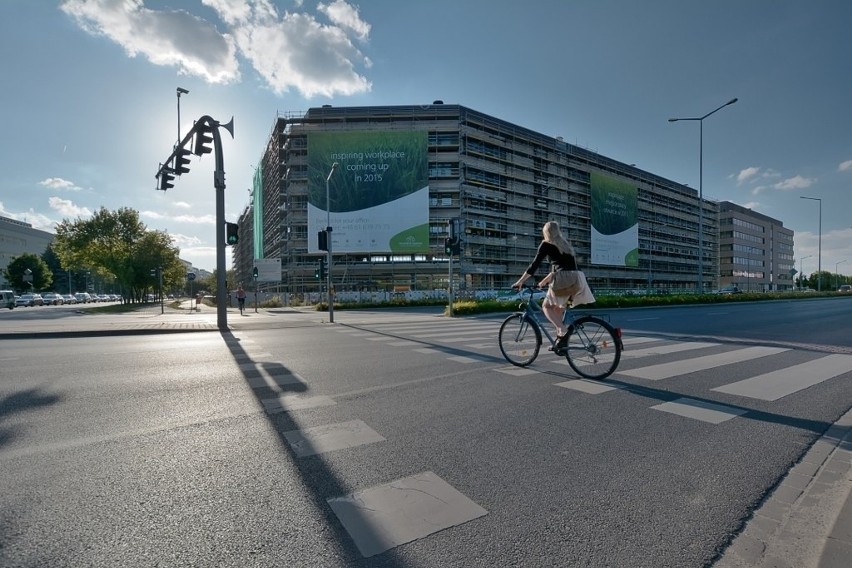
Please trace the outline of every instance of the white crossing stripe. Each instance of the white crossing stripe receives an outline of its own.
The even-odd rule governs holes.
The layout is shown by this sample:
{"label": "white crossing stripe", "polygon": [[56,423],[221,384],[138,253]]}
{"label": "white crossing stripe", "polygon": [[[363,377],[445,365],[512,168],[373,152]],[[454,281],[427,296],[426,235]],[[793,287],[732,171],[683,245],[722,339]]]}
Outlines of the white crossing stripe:
{"label": "white crossing stripe", "polygon": [[329,424],[301,430],[288,431],[282,434],[290,445],[297,457],[302,457],[384,441],[386,440],[361,420],[353,420],[346,422],[334,424]]}
{"label": "white crossing stripe", "polygon": [[372,337],[368,337],[367,340],[370,341],[390,341],[397,340],[398,338],[391,336],[380,335],[378,336]]}
{"label": "white crossing stripe", "polygon": [[638,344],[656,342],[663,340],[659,338],[649,337],[640,337],[623,337],[621,342],[625,345],[633,345]]}
{"label": "white crossing stripe", "polygon": [[749,347],[728,352],[705,356],[622,371],[617,371],[618,375],[623,375],[651,380],[661,380],[698,371],[710,369],[725,365],[738,363],[787,351],[789,349],[770,347]]}
{"label": "white crossing stripe", "polygon": [[488,330],[478,329],[464,331],[460,331],[454,327],[451,329],[445,328],[434,332],[426,333],[419,333],[411,334],[411,337],[420,338],[428,338],[446,336],[452,334],[453,336],[476,335],[490,335],[496,338],[496,333],[493,332],[489,333]]}
{"label": "white crossing stripe", "polygon": [[623,385],[615,385],[587,379],[580,379],[578,380],[573,380],[557,383],[554,385],[560,387],[578,391],[593,395],[625,388]]}
{"label": "white crossing stripe", "polygon": [[452,356],[447,359],[454,361],[467,364],[468,363],[473,363],[478,362],[480,363],[489,361],[489,359],[484,357],[458,356]]}
{"label": "white crossing stripe", "polygon": [[773,401],[840,375],[852,371],[852,356],[841,354],[832,354],[815,360],[778,370],[712,389],[715,391],[762,400]]}
{"label": "white crossing stripe", "polygon": [[535,374],[540,374],[540,372],[536,370],[528,368],[522,367],[513,366],[509,367],[501,368],[494,369],[498,372],[515,376],[523,376]]}
{"label": "white crossing stripe", "polygon": [[469,521],[487,514],[486,510],[455,489],[433,472],[429,471],[340,497],[326,499],[329,505],[364,557],[370,557],[395,547],[427,536],[434,533]]}
{"label": "white crossing stripe", "polygon": [[298,395],[285,395],[270,399],[264,399],[261,401],[265,408],[266,412],[270,414],[298,410],[327,406],[336,405],[336,402],[331,398],[327,396],[322,396],[306,397]]}
{"label": "white crossing stripe", "polygon": [[394,347],[404,347],[419,346],[423,343],[414,341],[406,340],[398,341],[387,344]]}
{"label": "white crossing stripe", "polygon": [[676,400],[650,407],[654,409],[714,424],[719,424],[740,415],[745,414],[747,410],[690,398],[680,398]]}
{"label": "white crossing stripe", "polygon": [[718,346],[718,343],[700,342],[684,342],[658,346],[635,350],[625,349],[622,354],[622,359],[629,358],[635,358],[680,352],[690,350],[701,349]]}
{"label": "white crossing stripe", "polygon": [[430,348],[421,348],[417,349],[414,349],[414,351],[425,354],[434,354],[443,353],[439,350]]}

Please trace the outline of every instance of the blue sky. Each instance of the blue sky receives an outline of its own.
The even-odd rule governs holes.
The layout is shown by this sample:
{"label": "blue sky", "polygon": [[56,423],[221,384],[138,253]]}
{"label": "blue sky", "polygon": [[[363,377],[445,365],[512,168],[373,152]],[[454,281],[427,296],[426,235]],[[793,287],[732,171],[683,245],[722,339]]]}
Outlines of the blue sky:
{"label": "blue sky", "polygon": [[302,112],[313,106],[423,104],[438,99],[481,111],[697,188],[699,184],[699,122],[667,122],[670,117],[700,117],[736,96],[739,101],[704,120],[704,197],[729,200],[778,219],[795,232],[796,266],[808,273],[817,270],[819,203],[800,196],[822,198],[822,270],[852,274],[852,32],[852,3],[847,0],[428,0],[296,1],[274,0],[1,0],[0,5],[0,106],[3,110],[4,142],[0,158],[0,213],[50,231],[61,219],[85,218],[100,207],[137,209],[148,228],[168,230],[181,250],[181,257],[208,271],[215,267],[215,201],[212,157],[193,158],[192,169],[167,192],[156,191],[154,173],[177,139],[177,86],[191,91],[180,99],[182,135],[204,114],[226,123],[234,116],[235,138],[223,137],[227,219],[234,220],[248,203],[252,175],[279,112]]}

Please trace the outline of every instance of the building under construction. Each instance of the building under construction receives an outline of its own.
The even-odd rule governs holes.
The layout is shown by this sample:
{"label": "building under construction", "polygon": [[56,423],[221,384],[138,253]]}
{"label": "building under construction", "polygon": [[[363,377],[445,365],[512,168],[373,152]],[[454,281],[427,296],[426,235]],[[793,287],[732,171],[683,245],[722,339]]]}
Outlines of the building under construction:
{"label": "building under construction", "polygon": [[[592,287],[599,291],[665,290],[674,292],[695,291],[700,281],[705,292],[719,287],[718,203],[705,199],[701,218],[697,190],[579,147],[465,107],[436,101],[429,105],[313,108],[304,113],[279,115],[254,178],[252,202],[240,218],[241,235],[252,235],[233,252],[237,279],[250,283],[253,259],[281,258],[281,281],[260,286],[293,294],[321,292],[324,282],[319,275],[319,259],[327,256],[319,247],[317,231],[331,227],[333,259],[332,279],[335,290],[447,290],[448,280],[447,238],[452,221],[459,228],[458,255],[452,255],[453,284],[460,294],[509,288],[535,255],[544,222],[556,220],[571,243]],[[703,262],[699,263],[699,225],[703,226]]]}

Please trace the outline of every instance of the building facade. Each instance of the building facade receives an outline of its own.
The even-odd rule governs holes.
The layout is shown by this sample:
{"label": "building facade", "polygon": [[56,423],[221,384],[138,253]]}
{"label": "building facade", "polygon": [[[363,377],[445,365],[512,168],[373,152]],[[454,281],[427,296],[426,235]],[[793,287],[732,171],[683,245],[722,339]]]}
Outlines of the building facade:
{"label": "building facade", "polygon": [[733,203],[725,201],[719,204],[719,225],[720,229],[719,242],[720,286],[735,286],[744,292],[791,291],[794,287],[795,266],[794,257],[794,232],[784,227],[782,222]]}
{"label": "building facade", "polygon": [[[556,220],[575,248],[579,262],[594,289],[601,291],[663,290],[673,292],[696,292],[700,265],[704,292],[719,287],[718,203],[703,201],[703,224],[699,220],[699,198],[694,189],[552,137],[510,123],[459,105],[446,105],[437,100],[431,105],[313,108],[305,113],[280,115],[275,122],[254,181],[251,221],[254,234],[254,258],[282,258],[282,280],[277,289],[297,294],[321,290],[316,268],[322,253],[316,250],[317,235],[309,229],[309,199],[312,184],[326,182],[327,171],[317,171],[309,165],[312,139],[358,132],[368,137],[382,133],[413,132],[424,138],[428,201],[424,218],[428,220],[428,249],[411,254],[387,251],[351,252],[334,255],[333,281],[336,290],[430,290],[447,288],[449,267],[445,246],[450,221],[456,220],[460,233],[460,253],[453,257],[453,284],[460,292],[505,289],[521,275],[535,254],[544,222]],[[628,253],[609,256],[600,252],[602,237],[592,221],[613,204],[601,205],[596,185],[616,188],[608,194],[621,200],[612,211],[620,207],[633,224],[622,231],[630,243]],[[249,251],[241,247],[233,252],[238,280],[249,281],[251,261],[244,257]],[[704,228],[702,263],[698,263],[699,224]]]}
{"label": "building facade", "polygon": [[46,250],[49,244],[53,242],[54,234],[33,228],[31,224],[2,216],[0,216],[0,288],[7,288],[12,285],[4,279],[4,270],[16,256],[26,253],[42,256]]}

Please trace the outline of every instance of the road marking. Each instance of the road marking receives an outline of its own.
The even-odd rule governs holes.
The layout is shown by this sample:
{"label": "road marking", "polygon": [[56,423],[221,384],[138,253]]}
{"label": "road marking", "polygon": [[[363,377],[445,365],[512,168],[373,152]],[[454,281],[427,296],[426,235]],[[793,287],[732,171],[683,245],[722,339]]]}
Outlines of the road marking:
{"label": "road marking", "polygon": [[710,369],[725,365],[738,363],[783,352],[788,350],[783,348],[767,347],[750,347],[727,352],[705,356],[622,371],[617,371],[618,374],[650,380],[661,380],[698,371]]}
{"label": "road marking", "polygon": [[290,445],[297,457],[302,457],[384,441],[386,440],[361,420],[354,420],[346,422],[324,425],[306,429],[283,432],[284,437]]}
{"label": "road marking", "polygon": [[636,350],[631,350],[625,349],[622,354],[622,359],[629,358],[635,358],[680,352],[689,350],[704,349],[710,347],[718,346],[718,343],[700,342],[682,342]]}
{"label": "road marking", "polygon": [[365,338],[369,341],[392,341],[398,339],[398,338],[392,336],[388,336],[380,335],[379,336],[369,337]]}
{"label": "road marking", "polygon": [[650,407],[652,409],[670,413],[681,416],[714,424],[719,424],[740,415],[745,414],[747,410],[690,398],[679,398],[679,399]]}
{"label": "road marking", "polygon": [[621,342],[625,345],[632,345],[646,343],[663,341],[659,338],[651,337],[623,337]]}
{"label": "road marking", "polygon": [[514,376],[525,376],[533,374],[540,374],[540,372],[536,370],[528,368],[522,367],[513,366],[511,367],[500,368],[494,369],[498,372]]}
{"label": "road marking", "polygon": [[270,388],[277,392],[284,392],[280,387],[284,385],[301,384],[305,384],[304,378],[291,371],[279,363],[260,365],[247,363],[239,365],[248,384],[253,388]]}
{"label": "road marking", "polygon": [[417,348],[419,349],[414,349],[414,351],[419,353],[426,354],[437,354],[442,353],[441,351],[436,349],[430,348]]}
{"label": "road marking", "polygon": [[468,363],[481,363],[490,361],[491,359],[486,357],[466,356],[451,356],[446,359],[458,362],[467,364]]}
{"label": "road marking", "polygon": [[560,387],[578,391],[594,395],[625,388],[625,386],[619,385],[614,385],[603,383],[599,381],[584,379],[577,380],[573,380],[557,383],[554,385]]}
{"label": "road marking", "polygon": [[388,344],[389,346],[398,347],[408,347],[419,346],[424,343],[414,341],[406,340],[401,341],[396,341]]}
{"label": "road marking", "polygon": [[455,489],[431,471],[422,473],[340,497],[326,499],[328,503],[364,557],[370,557],[437,532],[486,515],[487,511]]}
{"label": "road marking", "polygon": [[304,397],[300,395],[283,395],[270,399],[262,399],[261,401],[264,406],[267,413],[271,414],[306,409],[335,405],[336,403],[332,398],[325,396]]}
{"label": "road marking", "polygon": [[852,356],[840,354],[831,354],[815,360],[761,375],[712,389],[714,391],[768,401],[774,401],[788,395],[815,385],[845,373],[852,371]]}

